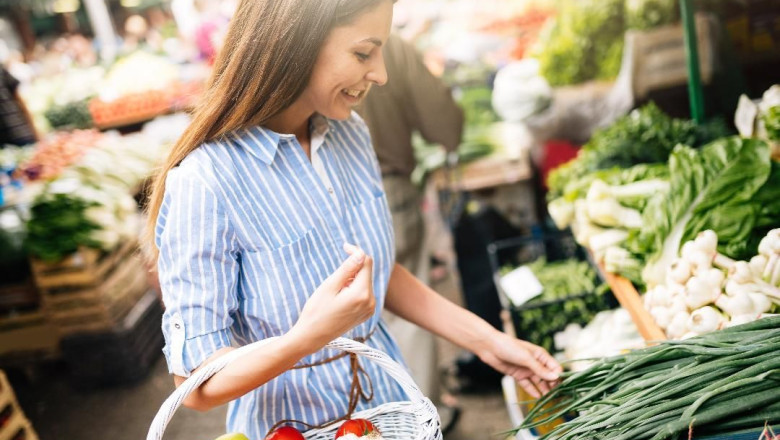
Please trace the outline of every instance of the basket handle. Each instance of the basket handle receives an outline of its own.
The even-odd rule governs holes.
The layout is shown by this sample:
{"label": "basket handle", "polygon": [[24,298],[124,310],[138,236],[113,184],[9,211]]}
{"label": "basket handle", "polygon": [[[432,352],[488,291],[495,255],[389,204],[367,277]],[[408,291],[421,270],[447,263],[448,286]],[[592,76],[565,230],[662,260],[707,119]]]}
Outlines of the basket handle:
{"label": "basket handle", "polygon": [[[278,337],[271,337],[241,347],[215,359],[204,366],[184,381],[164,402],[153,420],[147,435],[147,440],[161,440],[165,430],[173,415],[188,395],[219,371],[238,358],[251,351],[257,350]],[[367,358],[380,366],[399,383],[413,403],[417,404],[427,400],[409,374],[404,368],[386,354],[357,341],[345,338],[338,338],[327,344],[324,348],[341,350]]]}

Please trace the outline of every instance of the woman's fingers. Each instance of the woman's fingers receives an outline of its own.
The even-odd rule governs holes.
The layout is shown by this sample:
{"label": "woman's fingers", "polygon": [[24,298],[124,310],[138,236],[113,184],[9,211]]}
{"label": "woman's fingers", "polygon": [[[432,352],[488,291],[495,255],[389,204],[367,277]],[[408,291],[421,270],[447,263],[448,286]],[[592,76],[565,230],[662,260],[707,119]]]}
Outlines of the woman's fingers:
{"label": "woman's fingers", "polygon": [[527,379],[522,379],[517,382],[529,395],[535,399],[541,397],[539,392],[530,380],[526,378]]}
{"label": "woman's fingers", "polygon": [[331,287],[338,291],[343,287],[351,282],[363,268],[366,258],[366,254],[360,249],[353,246],[349,256],[328,278],[326,282],[330,283]]}

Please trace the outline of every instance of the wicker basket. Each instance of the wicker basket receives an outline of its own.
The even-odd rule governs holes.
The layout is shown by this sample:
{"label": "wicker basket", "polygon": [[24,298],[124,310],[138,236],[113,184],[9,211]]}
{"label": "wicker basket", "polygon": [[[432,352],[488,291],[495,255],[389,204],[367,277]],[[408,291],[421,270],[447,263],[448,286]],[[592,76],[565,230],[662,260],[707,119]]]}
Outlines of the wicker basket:
{"label": "wicker basket", "polygon": [[[387,403],[374,408],[353,414],[353,418],[368,418],[379,430],[385,440],[441,440],[440,421],[435,406],[421,392],[405,369],[384,353],[371,348],[364,344],[346,338],[339,338],[326,345],[326,347],[352,353],[365,358],[379,365],[400,384],[410,399],[409,401]],[[147,436],[147,440],[161,440],[166,427],[176,411],[188,395],[208,379],[227,365],[245,353],[259,348],[276,338],[269,338],[242,347],[216,359],[205,366],[182,383],[164,403],[153,420]],[[311,430],[304,433],[304,437],[309,440],[332,440],[340,425],[336,423],[329,427]]]}

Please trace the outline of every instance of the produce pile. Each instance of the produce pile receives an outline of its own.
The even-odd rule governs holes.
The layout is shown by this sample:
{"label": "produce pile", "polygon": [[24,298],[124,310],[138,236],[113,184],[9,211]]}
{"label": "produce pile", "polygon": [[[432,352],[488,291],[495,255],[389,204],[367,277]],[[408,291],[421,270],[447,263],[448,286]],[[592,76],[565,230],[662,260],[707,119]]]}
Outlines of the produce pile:
{"label": "produce pile", "polygon": [[521,59],[525,57],[531,48],[536,42],[543,27],[550,17],[554,15],[554,11],[533,5],[524,10],[521,14],[508,18],[502,18],[492,22],[480,28],[480,31],[502,35],[506,35],[513,39],[509,56],[513,59]]}
{"label": "produce pile", "polygon": [[670,339],[688,338],[731,326],[745,323],[758,319],[767,313],[777,313],[780,303],[780,229],[774,229],[763,238],[758,247],[758,253],[748,261],[735,261],[717,252],[718,237],[713,231],[707,230],[682,246],[681,257],[673,262],[667,274],[665,283],[655,286],[644,295],[644,306]]}
{"label": "produce pile", "polygon": [[[525,266],[531,271],[543,288],[541,294],[522,304],[516,304],[512,310],[515,332],[521,338],[541,346],[551,352],[555,347],[554,338],[556,333],[562,331],[570,324],[588,324],[599,312],[611,308],[611,296],[606,285],[598,283],[597,274],[588,262],[575,259],[567,259],[556,261],[549,261],[544,256]],[[506,267],[500,271],[505,275],[515,269],[511,267]]]}
{"label": "produce pile", "polygon": [[691,435],[724,434],[747,428],[762,429],[765,425],[780,422],[780,360],[777,355],[780,345],[780,317],[769,317],[757,321],[682,341],[668,341],[655,346],[599,361],[586,370],[574,373],[564,373],[562,383],[541,399],[519,429],[537,426],[560,417],[571,415],[575,417],[540,438],[561,440],[588,439],[634,440],[639,439],[659,440]]}
{"label": "produce pile", "polygon": [[[462,89],[456,96],[456,100],[464,113],[464,131],[461,143],[457,148],[458,162],[465,163],[489,155],[501,148],[502,140],[496,124],[498,117],[493,110],[491,102],[492,90],[486,86],[469,86]],[[412,141],[417,165],[411,176],[411,180],[421,186],[427,175],[435,170],[444,166],[447,161],[447,153],[442,147],[428,143],[418,133],[414,133]],[[448,80],[455,81],[454,77]]]}
{"label": "produce pile", "polygon": [[741,95],[735,118],[735,124],[740,134],[744,137],[756,137],[767,141],[770,145],[772,149],[772,155],[775,160],[780,160],[780,85],[774,85],[767,90],[757,102],[752,101],[745,95]]}
{"label": "produce pile", "polygon": [[44,133],[54,129],[82,129],[95,127],[106,128],[130,121],[149,119],[172,110],[178,110],[192,105],[204,86],[201,79],[183,80],[180,67],[162,57],[139,51],[122,58],[108,69],[97,66],[84,69],[71,69],[57,76],[38,78],[22,89],[22,96],[33,115],[37,129]]}
{"label": "produce pile", "polygon": [[[350,440],[382,440],[383,438],[380,432],[370,420],[357,418],[355,419],[349,419],[342,422],[333,439]],[[268,433],[264,440],[304,440],[303,434],[292,426],[286,425],[275,429]],[[250,440],[241,433],[234,433],[232,434],[227,434],[216,439],[217,440]]]}
{"label": "produce pile", "polygon": [[[27,235],[24,243],[30,255],[45,261],[56,261],[74,252],[81,246],[110,250],[123,241],[137,236],[140,228],[138,205],[132,195],[139,191],[141,183],[153,173],[155,168],[161,163],[174,139],[181,133],[188,122],[188,117],[169,116],[149,123],[142,132],[124,136],[114,132],[101,133],[93,132],[77,133],[72,136],[89,136],[89,143],[84,142],[82,147],[69,163],[56,162],[56,168],[47,158],[59,158],[59,154],[35,152],[32,158],[19,167],[21,175],[33,174],[42,184],[32,202],[30,217],[26,225]],[[32,172],[41,169],[47,172]],[[49,148],[46,142],[42,147]]]}
{"label": "produce pile", "polygon": [[76,130],[71,132],[58,132],[35,144],[32,155],[16,167],[15,177],[25,179],[29,181],[48,180],[60,175],[65,169],[79,160],[104,136],[95,130]]}
{"label": "produce pile", "polygon": [[560,352],[567,365],[567,370],[574,371],[580,371],[587,368],[599,359],[624,353],[628,350],[646,347],[646,342],[639,333],[630,315],[626,309],[620,307],[615,309],[600,312],[584,327],[578,324],[568,324],[563,331],[555,334],[555,346]]}
{"label": "produce pile", "polygon": [[540,60],[542,74],[552,86],[575,84],[594,79],[613,79],[620,70],[624,40],[624,34],[627,29],[642,30],[676,22],[678,18],[679,5],[673,0],[560,0],[557,17],[541,34],[538,49],[534,55]]}
{"label": "produce pile", "polygon": [[653,287],[664,282],[667,270],[678,254],[682,243],[694,239],[699,232],[712,229],[718,237],[718,251],[731,258],[748,259],[755,255],[758,243],[780,220],[780,164],[771,160],[768,144],[760,140],[720,136],[724,131],[720,123],[698,127],[689,122],[670,119],[652,106],[634,112],[595,136],[583,149],[575,160],[554,171],[549,178],[549,211],[558,228],[571,227],[578,242],[592,251],[599,262],[603,263],[608,271],[621,274],[640,286]]}

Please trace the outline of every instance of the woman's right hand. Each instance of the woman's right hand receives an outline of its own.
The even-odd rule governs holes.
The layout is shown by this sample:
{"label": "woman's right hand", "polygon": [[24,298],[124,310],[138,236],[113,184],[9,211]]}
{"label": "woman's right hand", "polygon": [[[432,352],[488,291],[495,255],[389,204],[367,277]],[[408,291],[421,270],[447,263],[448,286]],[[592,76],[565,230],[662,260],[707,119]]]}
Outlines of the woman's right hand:
{"label": "woman's right hand", "polygon": [[350,255],[315,291],[305,304],[292,331],[300,334],[307,342],[316,344],[316,350],[370,318],[375,312],[376,301],[373,290],[373,260],[360,249],[348,244],[344,248]]}

